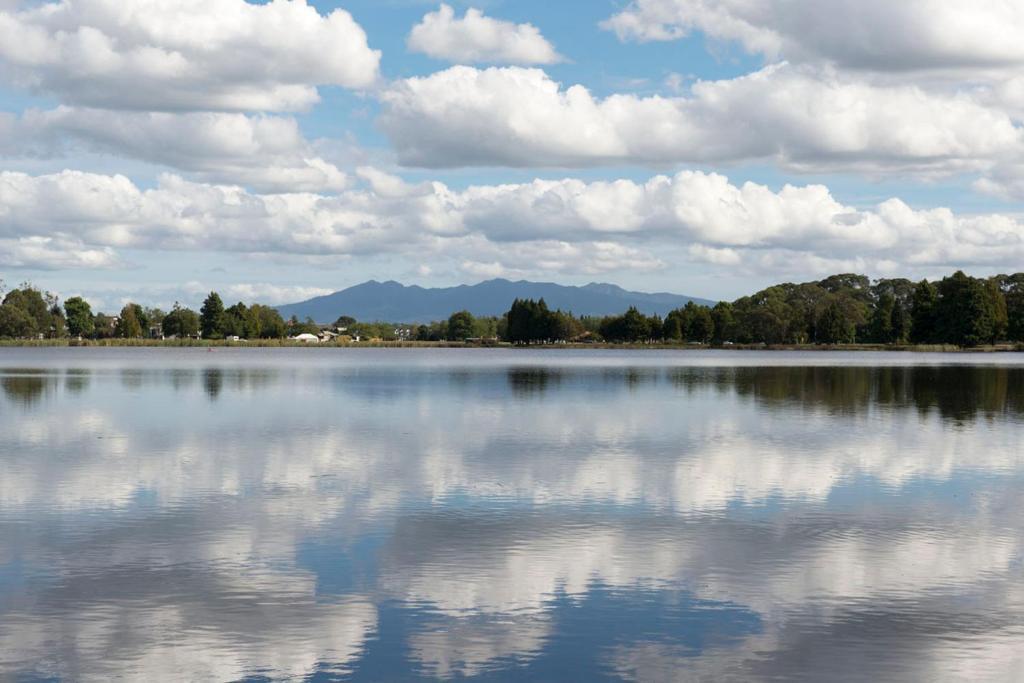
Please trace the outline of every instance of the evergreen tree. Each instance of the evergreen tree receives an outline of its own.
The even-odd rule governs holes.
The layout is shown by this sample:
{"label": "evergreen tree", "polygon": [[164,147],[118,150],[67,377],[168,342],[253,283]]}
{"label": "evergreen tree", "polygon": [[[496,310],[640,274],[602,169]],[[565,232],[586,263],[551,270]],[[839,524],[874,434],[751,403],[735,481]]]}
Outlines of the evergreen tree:
{"label": "evergreen tree", "polygon": [[1007,338],[1013,341],[1024,341],[1024,273],[1020,273],[1004,278],[1003,288],[1007,311]]}
{"label": "evergreen tree", "polygon": [[969,277],[960,270],[951,276],[943,279],[938,286],[939,300],[936,309],[936,328],[944,341],[962,346],[973,346],[994,341],[996,330],[995,310],[986,284],[979,280]]}
{"label": "evergreen tree", "polygon": [[223,332],[225,336],[237,336],[241,338],[258,338],[260,330],[259,320],[244,303],[239,302],[225,310]]}
{"label": "evergreen tree", "polygon": [[990,278],[985,283],[986,291],[992,316],[993,327],[992,334],[993,341],[1004,340],[1008,338],[1008,305],[1004,294],[997,278]]}
{"label": "evergreen tree", "polygon": [[726,302],[720,302],[714,306],[711,312],[714,324],[714,331],[713,340],[716,344],[720,344],[726,341],[734,341],[735,331],[735,322],[732,303]]}
{"label": "evergreen tree", "polygon": [[894,307],[891,320],[892,334],[893,343],[900,344],[905,344],[909,341],[911,332],[912,319],[908,308],[897,303]]}
{"label": "evergreen tree", "polygon": [[692,312],[691,311],[687,335],[688,340],[703,343],[708,343],[712,340],[714,333],[714,321],[709,308],[705,306],[695,306]]}
{"label": "evergreen tree", "polygon": [[681,341],[684,336],[684,331],[682,323],[682,318],[677,311],[672,311],[666,317],[663,324],[662,336],[665,340],[672,341]]}
{"label": "evergreen tree", "polygon": [[560,311],[551,311],[542,297],[539,301],[516,299],[505,317],[508,341],[519,344],[527,344],[572,338],[581,327],[571,316]]}
{"label": "evergreen tree", "polygon": [[911,318],[911,341],[917,344],[927,344],[936,342],[936,323],[938,296],[937,288],[926,280],[922,280],[915,288],[912,301]]}
{"label": "evergreen tree", "polygon": [[893,319],[896,309],[895,299],[891,294],[885,293],[880,298],[873,311],[870,324],[872,341],[876,343],[889,344],[896,342],[896,335],[894,334]]}
{"label": "evergreen tree", "polygon": [[[651,327],[649,319],[645,316],[635,307],[631,307],[621,316],[608,318],[602,323],[600,331],[602,336],[609,341],[626,342],[637,342],[651,339],[655,334]],[[660,326],[656,332],[660,333]]]}
{"label": "evergreen tree", "polygon": [[218,339],[223,338],[225,325],[225,310],[221,298],[217,292],[211,292],[205,300],[200,311],[201,329],[203,338],[210,339]]}

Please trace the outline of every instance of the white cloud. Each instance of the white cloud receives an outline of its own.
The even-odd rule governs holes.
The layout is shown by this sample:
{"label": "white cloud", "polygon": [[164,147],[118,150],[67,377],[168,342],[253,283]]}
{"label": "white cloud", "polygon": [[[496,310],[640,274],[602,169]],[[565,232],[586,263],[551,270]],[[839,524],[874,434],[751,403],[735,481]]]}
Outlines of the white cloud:
{"label": "white cloud", "polygon": [[742,261],[742,257],[737,250],[730,248],[717,248],[711,247],[701,244],[694,244],[689,247],[689,254],[696,261],[705,262],[717,265],[730,266],[739,265]]}
{"label": "white cloud", "polygon": [[469,8],[461,19],[456,17],[453,7],[442,3],[437,11],[426,14],[420,23],[413,28],[407,40],[410,51],[423,53],[431,57],[452,62],[475,63],[550,64],[562,61],[562,58],[536,27],[528,23],[520,24],[495,19],[485,16],[481,10]]}
{"label": "white cloud", "polygon": [[781,58],[803,61],[827,60],[842,66],[880,71],[898,71],[944,69],[966,70],[1016,68],[1024,64],[1024,5],[996,0],[828,0],[792,0],[783,7],[770,0],[635,0],[600,25],[615,32],[621,40],[658,41],[681,39],[698,30],[713,39],[738,42],[749,52],[762,54],[770,59]]}
{"label": "white cloud", "polygon": [[42,176],[0,172],[0,236],[9,239],[58,239],[77,246],[78,258],[92,250],[113,259],[115,249],[194,250],[321,257],[395,255],[430,265],[452,264],[473,275],[560,273],[599,273],[623,270],[642,272],[668,265],[673,258],[755,269],[762,273],[785,272],[793,265],[886,272],[941,267],[1015,268],[1024,256],[1024,221],[1007,214],[959,215],[947,208],[915,209],[895,197],[865,211],[840,203],[824,185],[784,186],[778,190],[750,182],[735,186],[723,175],[689,171],[645,181],[586,182],[574,179],[452,189],[438,182],[415,185],[371,168],[358,171],[368,185],[333,194],[256,194],[238,187],[195,183],[167,174],[154,189],[141,190],[126,178],[70,171]]}
{"label": "white cloud", "polygon": [[168,166],[191,174],[200,181],[244,185],[260,192],[338,191],[348,184],[347,174],[317,155],[311,144],[305,140],[295,119],[286,117],[209,112],[184,113],[128,112],[62,106],[47,111],[29,110],[18,119],[7,119],[7,154],[58,157],[82,151],[95,151]]}
{"label": "white cloud", "polygon": [[997,166],[984,177],[975,181],[972,186],[976,191],[1008,201],[1024,199],[1024,163],[1011,161]]}
{"label": "white cloud", "polygon": [[[284,286],[265,283],[245,283],[231,285],[221,288],[226,298],[233,301],[238,300],[249,302],[257,302],[270,305],[275,305],[295,302],[329,294],[335,291],[330,289],[304,286]],[[202,291],[209,291],[209,287],[204,287]]]}
{"label": "white cloud", "polygon": [[556,239],[540,239],[511,243],[496,243],[482,236],[472,236],[464,239],[457,245],[458,251],[470,256],[460,264],[460,269],[468,275],[482,279],[500,277],[513,278],[524,278],[535,273],[568,273],[594,275],[619,270],[626,270],[642,272],[667,268],[667,263],[646,251],[610,241],[583,241],[571,243]]}
{"label": "white cloud", "polygon": [[303,110],[318,101],[317,84],[365,89],[377,80],[380,53],[369,48],[365,32],[346,11],[338,9],[323,17],[303,0],[275,0],[262,6],[238,0],[148,0],[144,3],[109,0],[61,0],[0,12],[0,75],[13,85],[52,95],[65,102],[95,107],[158,110],[216,109],[233,110]]}
{"label": "white cloud", "polygon": [[690,97],[642,97],[618,94],[600,100],[579,84],[564,89],[541,70],[513,67],[478,69],[459,65],[429,76],[398,81],[382,94],[384,110],[380,121],[404,164],[431,167],[451,167],[468,165],[541,166],[583,166],[618,163],[668,164],[682,162],[715,163],[771,159],[788,168],[939,173],[987,168],[999,159],[1021,154],[1022,132],[1008,115],[984,105],[967,94],[936,94],[912,85],[875,85],[834,72],[781,64],[733,80],[695,82]]}
{"label": "white cloud", "polygon": [[10,172],[0,173],[0,234],[24,237],[61,235],[106,248],[213,250],[260,254],[292,254],[310,257],[397,254],[461,263],[497,258],[509,268],[543,272],[598,273],[620,268],[653,267],[661,263],[638,249],[600,239],[576,239],[571,243],[548,236],[520,240],[512,247],[494,245],[483,232],[465,227],[462,205],[473,201],[474,194],[456,193],[438,182],[415,186],[372,169],[360,169],[372,188],[388,189],[380,195],[372,190],[354,189],[335,196],[312,194],[254,194],[236,186],[221,186],[189,182],[177,176],[165,175],[155,189],[141,190],[125,177],[68,171],[42,177]]}
{"label": "white cloud", "polygon": [[91,248],[84,246],[80,240],[56,236],[28,236],[14,239],[0,238],[0,266],[11,268],[49,270],[56,269],[105,269],[121,265],[121,261],[111,247],[101,247]]}

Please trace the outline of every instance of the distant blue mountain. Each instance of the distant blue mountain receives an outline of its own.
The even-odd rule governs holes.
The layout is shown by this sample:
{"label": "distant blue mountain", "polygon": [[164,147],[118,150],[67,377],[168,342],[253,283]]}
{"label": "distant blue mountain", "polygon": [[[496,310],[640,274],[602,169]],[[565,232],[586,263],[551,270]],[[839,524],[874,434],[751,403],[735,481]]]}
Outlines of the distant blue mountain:
{"label": "distant blue mountain", "polygon": [[536,282],[495,279],[476,284],[445,288],[425,288],[417,286],[406,286],[394,281],[383,282],[371,281],[328,295],[276,307],[286,319],[294,315],[301,320],[311,317],[318,323],[331,323],[343,314],[365,322],[376,321],[420,323],[446,319],[454,312],[466,309],[477,316],[498,316],[507,312],[515,298],[544,299],[550,308],[570,311],[577,315],[608,315],[622,313],[633,305],[645,313],[662,315],[691,301],[711,306],[711,301],[676,294],[631,292],[612,284],[594,283],[581,287]]}

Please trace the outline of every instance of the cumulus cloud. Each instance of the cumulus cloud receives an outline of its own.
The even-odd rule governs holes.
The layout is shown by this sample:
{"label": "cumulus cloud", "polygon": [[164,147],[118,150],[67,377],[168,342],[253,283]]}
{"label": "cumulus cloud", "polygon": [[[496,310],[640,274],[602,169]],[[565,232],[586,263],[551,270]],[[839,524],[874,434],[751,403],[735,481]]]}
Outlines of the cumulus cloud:
{"label": "cumulus cloud", "polygon": [[338,191],[349,183],[346,174],[319,156],[303,136],[295,119],[288,117],[211,112],[176,113],[110,111],[63,106],[47,111],[29,110],[18,119],[9,116],[6,125],[0,120],[0,129],[8,132],[5,152],[10,156],[23,155],[58,157],[84,151],[105,153],[168,166],[192,174],[197,180],[230,184],[240,184],[262,192]]}
{"label": "cumulus cloud", "polygon": [[48,270],[61,269],[105,269],[123,264],[111,247],[88,248],[80,240],[56,236],[29,236],[12,239],[0,238],[0,266],[12,268]]}
{"label": "cumulus cloud", "polygon": [[173,110],[204,109],[229,110],[303,110],[318,101],[317,85],[334,85],[352,88],[366,88],[377,80],[380,53],[369,48],[366,34],[347,11],[338,9],[323,17],[304,0],[274,0],[266,4],[253,4],[240,0],[151,0],[142,4],[103,0],[60,0],[0,11],[0,76],[14,85],[54,96],[67,103],[115,109]]}
{"label": "cumulus cloud", "polygon": [[[462,208],[474,195],[455,192],[438,182],[416,186],[371,169],[361,169],[371,188],[358,188],[332,196],[309,193],[256,194],[239,187],[194,183],[172,175],[163,176],[157,188],[142,190],[125,177],[68,171],[40,177],[8,172],[0,173],[0,235],[23,237],[62,235],[107,248],[211,250],[310,257],[403,254],[467,264],[496,258],[507,268],[546,272],[561,268],[574,273],[593,273],[622,268],[657,266],[660,262],[636,248],[601,240],[576,239],[570,242],[550,236],[521,238],[513,248],[498,248],[483,232],[466,227]],[[387,178],[391,178],[391,192],[377,193],[373,188],[387,187]]]}
{"label": "cumulus cloud", "polygon": [[946,208],[915,210],[899,199],[889,199],[869,211],[861,211],[837,201],[825,185],[785,186],[778,191],[750,182],[736,186],[723,175],[688,171],[672,176],[657,176],[642,184],[627,180],[587,183],[579,180],[541,181],[517,185],[471,187],[461,194],[462,223],[470,230],[483,232],[496,241],[535,239],[554,234],[582,239],[606,238],[639,243],[658,241],[691,245],[691,253],[706,261],[737,264],[744,249],[763,257],[775,249],[826,257],[863,258],[865,266],[891,260],[903,265],[973,263],[1010,263],[1006,255],[1024,249],[1024,224],[1010,215],[959,216]]}
{"label": "cumulus cloud", "polygon": [[470,62],[528,64],[552,64],[563,60],[552,44],[544,38],[538,28],[529,23],[519,24],[486,17],[481,10],[469,8],[461,19],[456,17],[453,7],[442,3],[437,11],[426,14],[420,23],[413,28],[407,40],[410,51],[423,53],[431,57],[452,62]]}
{"label": "cumulus cloud", "polygon": [[696,82],[689,97],[641,97],[622,93],[599,99],[579,84],[564,89],[541,70],[511,67],[480,69],[460,65],[431,75],[398,81],[382,94],[384,109],[380,122],[404,164],[429,167],[475,165],[534,166],[585,166],[618,163],[665,164],[683,162],[716,163],[771,159],[786,167],[809,170],[817,168],[937,173],[984,168],[1000,158],[1021,153],[1022,131],[1006,113],[985,106],[966,94],[936,94],[912,85],[875,85],[831,72],[779,63],[738,79]]}
{"label": "cumulus cloud", "polygon": [[1024,256],[1024,222],[1006,214],[959,215],[947,208],[917,209],[894,197],[864,211],[841,203],[822,185],[770,187],[752,182],[736,185],[720,174],[687,171],[671,176],[656,176],[643,183],[631,181],[536,180],[528,183],[453,189],[439,182],[412,184],[372,168],[358,171],[365,184],[330,196],[312,193],[258,194],[239,187],[195,183],[167,174],[155,188],[142,190],[125,177],[73,172],[39,176],[0,172],[0,236],[10,239],[51,238],[78,240],[91,249],[164,249],[337,256],[414,255],[418,263],[432,260],[458,264],[463,271],[475,275],[542,273],[598,273],[619,270],[645,271],[667,265],[665,251],[674,249],[691,260],[774,272],[793,263],[825,269],[842,265],[870,271],[975,265],[1013,268]]}
{"label": "cumulus cloud", "polygon": [[458,250],[469,257],[460,264],[460,271],[476,278],[487,279],[499,277],[510,278],[524,278],[537,272],[548,273],[570,272],[580,274],[594,275],[617,270],[627,270],[641,272],[666,268],[669,264],[649,252],[611,241],[583,241],[572,243],[556,239],[541,239],[511,243],[498,243],[486,237],[473,235],[462,240]]}
{"label": "cumulus cloud", "polygon": [[984,177],[980,178],[973,183],[972,187],[978,192],[1002,199],[1006,201],[1014,201],[1024,199],[1024,163],[1011,161],[997,166]]}
{"label": "cumulus cloud", "polygon": [[600,25],[616,33],[621,40],[658,41],[681,39],[698,31],[713,39],[738,42],[749,52],[801,61],[827,60],[842,66],[882,71],[1018,68],[1024,63],[1024,8],[1019,3],[969,0],[906,0],[898,3],[885,0],[798,0],[787,2],[784,8],[769,0],[635,0]]}

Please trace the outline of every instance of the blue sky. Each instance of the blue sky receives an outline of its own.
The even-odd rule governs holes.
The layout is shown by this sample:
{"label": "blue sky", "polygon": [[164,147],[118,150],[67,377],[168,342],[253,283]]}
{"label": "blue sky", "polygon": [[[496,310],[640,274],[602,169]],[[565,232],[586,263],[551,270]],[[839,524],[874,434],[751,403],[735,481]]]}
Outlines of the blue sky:
{"label": "blue sky", "polygon": [[82,293],[101,308],[115,309],[128,299],[165,306],[177,301],[194,304],[213,287],[231,297],[279,304],[373,279],[442,286],[502,276],[578,284],[604,280],[635,289],[729,299],[779,280],[806,280],[852,270],[874,276],[934,277],[958,268],[981,274],[1018,270],[1024,258],[1022,135],[1024,12],[1005,3],[925,0],[911,2],[682,0],[420,2],[367,0],[249,4],[241,0],[155,2],[147,7],[101,0],[0,1],[0,275],[9,286],[28,279],[65,297]]}

